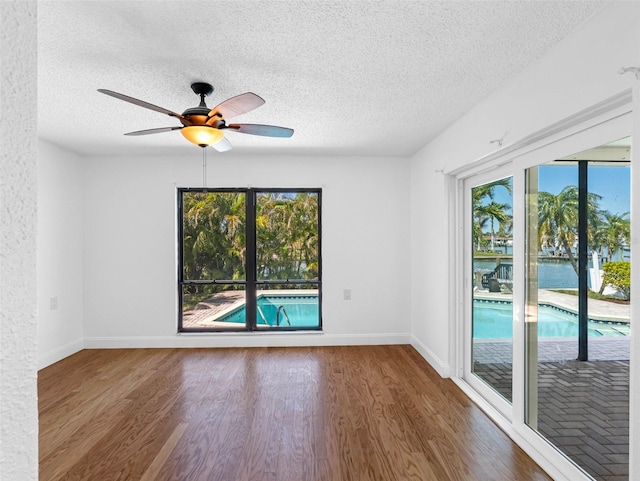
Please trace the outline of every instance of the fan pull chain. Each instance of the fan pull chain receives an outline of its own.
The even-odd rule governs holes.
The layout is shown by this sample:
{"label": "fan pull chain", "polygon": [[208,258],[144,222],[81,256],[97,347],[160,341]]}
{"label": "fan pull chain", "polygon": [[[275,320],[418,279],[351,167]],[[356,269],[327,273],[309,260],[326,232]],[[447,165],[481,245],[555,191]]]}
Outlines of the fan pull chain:
{"label": "fan pull chain", "polygon": [[203,155],[203,188],[206,188],[207,184],[207,165],[206,152],[206,148],[202,147]]}

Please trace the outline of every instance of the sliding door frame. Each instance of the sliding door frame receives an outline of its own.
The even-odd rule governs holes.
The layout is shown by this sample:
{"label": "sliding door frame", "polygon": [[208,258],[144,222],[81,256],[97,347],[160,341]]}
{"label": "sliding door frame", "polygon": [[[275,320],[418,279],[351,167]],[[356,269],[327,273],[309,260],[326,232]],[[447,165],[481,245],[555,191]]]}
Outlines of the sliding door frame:
{"label": "sliding door frame", "polygon": [[[465,232],[463,242],[464,256],[463,254],[464,285],[461,290],[463,294],[464,321],[461,325],[463,336],[462,361],[462,376],[469,385],[492,404],[507,420],[513,420],[513,404],[501,396],[488,384],[473,372],[473,355],[472,351],[473,341],[472,325],[473,321],[473,270],[474,250],[471,227],[473,222],[473,211],[472,192],[474,188],[500,179],[511,177],[515,183],[511,161],[486,172],[463,179],[463,232]],[[514,246],[513,259],[516,255],[515,248],[516,244],[515,235],[519,230],[516,220],[515,209],[515,190],[512,202]],[[512,378],[519,370],[519,366],[513,363],[517,360],[513,354],[512,359]],[[514,288],[513,308],[513,315],[515,320],[516,292]],[[516,330],[514,325],[512,340],[514,347],[516,344]],[[515,379],[511,386],[516,387]],[[513,262],[515,270],[517,262]],[[512,397],[515,393],[513,387]],[[514,270],[514,278],[516,274]]]}
{"label": "sliding door frame", "polygon": [[[525,292],[524,252],[525,232],[525,173],[526,169],[634,134],[640,139],[640,132],[633,132],[632,92],[628,90],[575,115],[474,162],[470,166],[445,173],[452,179],[449,185],[456,189],[456,208],[449,221],[456,224],[450,231],[456,235],[450,257],[456,268],[455,289],[452,293],[451,330],[456,336],[453,352],[450,357],[453,379],[500,427],[556,480],[590,480],[588,476],[540,435],[525,423],[525,353],[524,332]],[[469,381],[471,298],[470,285],[472,246],[470,246],[470,187],[510,175],[513,176],[513,304],[514,311],[513,350],[513,402],[510,410],[494,398],[495,392],[487,386],[478,388],[477,383]],[[640,409],[634,409],[634,393],[640,385],[640,370],[634,361],[638,356],[639,336],[632,336],[630,371],[631,412],[630,427],[630,472],[633,477],[634,469],[640,462],[634,454],[640,441],[640,425],[635,426]],[[632,250],[639,252],[640,211],[632,209]],[[632,168],[632,205],[640,205],[640,169]],[[632,295],[640,295],[639,274],[632,274]],[[635,125],[640,129],[639,115],[635,113]],[[640,93],[634,100],[640,111]],[[640,149],[631,147],[635,155]]]}

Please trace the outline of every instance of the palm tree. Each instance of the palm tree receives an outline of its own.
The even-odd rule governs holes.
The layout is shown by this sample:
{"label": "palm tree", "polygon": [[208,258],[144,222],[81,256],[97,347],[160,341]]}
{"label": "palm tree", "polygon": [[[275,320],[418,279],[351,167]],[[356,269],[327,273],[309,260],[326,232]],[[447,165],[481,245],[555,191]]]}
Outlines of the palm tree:
{"label": "palm tree", "polygon": [[[552,238],[557,246],[558,244],[567,256],[574,270],[578,274],[578,263],[572,252],[571,247],[577,238],[579,202],[578,197],[578,186],[571,185],[563,188],[559,194],[555,195],[545,192],[539,192],[538,201],[538,227],[539,245],[549,244]],[[592,193],[587,193],[587,211],[590,218],[590,225],[597,224],[600,213],[598,203],[602,196]]]}
{"label": "palm tree", "polygon": [[260,193],[257,199],[256,222],[258,248],[257,253],[257,261],[259,278],[281,279],[318,278],[318,196],[314,193],[303,192],[294,194],[288,193],[272,193]]}
{"label": "palm tree", "polygon": [[495,202],[495,192],[498,187],[505,188],[510,195],[512,192],[512,182],[510,177],[501,179],[473,188],[472,192],[473,214],[474,221],[473,230],[473,243],[477,246],[477,250],[480,250],[480,242],[484,228],[490,221],[491,229],[491,248],[494,249],[495,229],[494,221],[498,221],[501,227],[510,222],[511,216],[506,212],[511,208],[510,204]]}
{"label": "palm tree", "polygon": [[603,224],[599,230],[601,234],[601,245],[607,248],[609,261],[612,261],[613,255],[620,250],[621,250],[626,241],[630,240],[630,221],[629,217],[630,213],[626,212],[622,214],[613,214],[608,211],[602,212]]}
{"label": "palm tree", "polygon": [[490,221],[491,243],[491,249],[494,250],[495,246],[495,221],[499,222],[500,226],[506,225],[510,221],[511,217],[506,211],[511,208],[511,204],[499,203],[492,201],[490,203],[480,208],[481,216],[487,217]]}
{"label": "palm tree", "polygon": [[245,221],[244,208],[244,194],[237,192],[190,192],[183,195],[183,254],[184,278],[191,280],[214,279],[234,279],[244,277],[244,225]]}

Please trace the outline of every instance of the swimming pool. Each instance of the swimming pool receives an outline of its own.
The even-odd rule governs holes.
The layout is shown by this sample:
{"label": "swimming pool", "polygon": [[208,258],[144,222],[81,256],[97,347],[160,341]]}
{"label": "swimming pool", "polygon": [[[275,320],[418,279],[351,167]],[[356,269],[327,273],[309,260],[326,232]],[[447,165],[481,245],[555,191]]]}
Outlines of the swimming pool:
{"label": "swimming pool", "polygon": [[[512,303],[503,301],[474,300],[473,313],[474,339],[496,339],[513,338]],[[575,313],[547,304],[540,304],[538,315],[538,337],[578,337],[578,317]],[[625,323],[603,322],[590,319],[588,323],[588,330],[589,336],[597,337],[608,336],[628,336],[630,332],[629,325]]]}
{"label": "swimming pool", "polygon": [[[277,318],[281,319],[279,325],[283,327],[291,326],[300,327],[319,327],[319,308],[317,295],[267,295],[261,294],[257,299],[257,327],[273,326],[277,326]],[[244,305],[215,320],[220,322],[237,323],[245,324],[246,313]]]}

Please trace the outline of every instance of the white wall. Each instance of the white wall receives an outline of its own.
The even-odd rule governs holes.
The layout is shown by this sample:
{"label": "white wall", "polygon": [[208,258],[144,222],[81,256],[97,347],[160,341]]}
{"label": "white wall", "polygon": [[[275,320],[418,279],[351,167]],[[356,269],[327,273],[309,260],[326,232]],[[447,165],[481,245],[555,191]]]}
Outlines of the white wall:
{"label": "white wall", "polygon": [[4,481],[34,481],[38,479],[38,448],[36,304],[37,171],[36,166],[37,137],[36,66],[36,1],[0,1],[0,113],[0,301],[0,479]]}
{"label": "white wall", "polygon": [[[450,348],[449,323],[450,298],[443,291],[443,286],[448,286],[454,267],[447,255],[455,240],[445,234],[451,206],[441,207],[449,194],[446,173],[472,163],[499,148],[492,140],[505,136],[503,147],[508,146],[550,125],[628,89],[636,82],[633,74],[619,75],[618,70],[624,66],[639,66],[640,50],[636,33],[640,27],[640,2],[623,2],[611,4],[502,89],[477,106],[414,156],[411,161],[412,295],[412,330],[415,344],[441,373],[447,376],[453,352]],[[428,313],[424,309],[425,304],[429,305]]]}
{"label": "white wall", "polygon": [[411,320],[412,344],[438,372],[442,376],[449,376],[448,344],[449,320],[448,302],[449,296],[449,281],[454,269],[449,263],[448,216],[451,209],[447,201],[446,178],[442,171],[442,166],[434,166],[433,162],[418,157],[413,159],[411,166],[411,212],[410,216],[411,236]]}
{"label": "white wall", "polygon": [[[393,343],[409,341],[409,164],[407,159],[385,158],[266,157],[262,156],[244,157],[208,152],[209,187],[322,187],[323,312],[324,333],[250,334],[176,335],[176,187],[202,187],[201,150],[192,147],[183,157],[96,157],[85,159],[84,248],[84,333],[86,347],[149,346],[198,346]],[[344,288],[352,289],[352,301],[343,300]]]}
{"label": "white wall", "polygon": [[[83,348],[83,322],[82,318],[83,294],[82,272],[83,258],[83,190],[82,159],[70,152],[45,141],[40,141],[38,147],[38,231],[37,254],[38,284],[38,361],[40,369]],[[52,298],[57,305],[52,307]]]}

